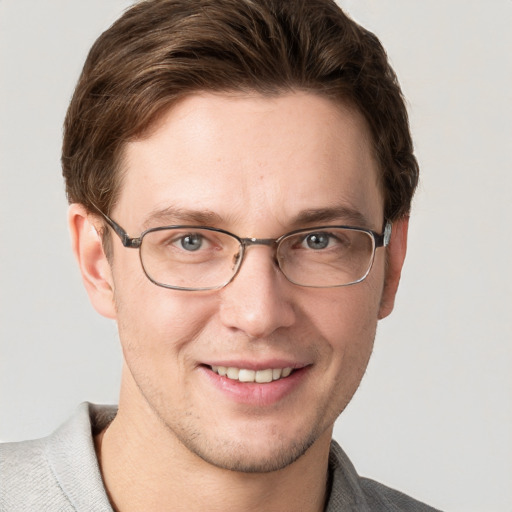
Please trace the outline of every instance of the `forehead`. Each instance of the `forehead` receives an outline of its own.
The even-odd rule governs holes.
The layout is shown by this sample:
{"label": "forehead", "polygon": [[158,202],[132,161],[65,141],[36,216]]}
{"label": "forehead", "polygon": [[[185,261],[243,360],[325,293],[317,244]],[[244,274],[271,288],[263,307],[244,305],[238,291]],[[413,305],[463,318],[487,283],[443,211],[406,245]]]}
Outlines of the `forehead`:
{"label": "forehead", "polygon": [[174,106],[162,117],[145,138],[127,144],[124,155],[124,177],[116,213],[140,228],[142,223],[164,222],[183,212],[204,212],[204,218],[229,230],[238,224],[252,230],[270,222],[285,228],[306,211],[323,210],[351,211],[369,224],[381,223],[383,203],[378,173],[368,129],[363,117],[354,109],[311,93],[297,92],[275,96],[220,94],[203,93],[187,97]]}

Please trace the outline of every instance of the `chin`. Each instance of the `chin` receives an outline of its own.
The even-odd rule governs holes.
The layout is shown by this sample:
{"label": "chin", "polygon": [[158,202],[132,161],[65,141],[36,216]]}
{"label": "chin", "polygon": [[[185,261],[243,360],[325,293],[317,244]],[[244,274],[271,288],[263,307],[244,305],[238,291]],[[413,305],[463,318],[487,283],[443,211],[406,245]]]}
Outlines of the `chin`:
{"label": "chin", "polygon": [[[283,445],[273,448],[271,453],[261,453],[261,450],[247,449],[247,446],[231,446],[214,450],[202,450],[196,449],[195,453],[206,462],[216,467],[227,470],[244,473],[268,473],[281,470],[292,464],[305,454],[314,442],[314,440],[309,440],[305,443],[296,443]],[[266,450],[268,452],[268,443]]]}
{"label": "chin", "polygon": [[248,427],[244,432],[222,429],[222,435],[214,438],[211,434],[205,438],[204,436],[178,435],[180,442],[190,451],[209,464],[222,469],[244,473],[267,473],[282,470],[295,462],[304,455],[321,436],[322,432],[316,429],[305,433],[296,432],[286,437],[275,429],[261,429]]}

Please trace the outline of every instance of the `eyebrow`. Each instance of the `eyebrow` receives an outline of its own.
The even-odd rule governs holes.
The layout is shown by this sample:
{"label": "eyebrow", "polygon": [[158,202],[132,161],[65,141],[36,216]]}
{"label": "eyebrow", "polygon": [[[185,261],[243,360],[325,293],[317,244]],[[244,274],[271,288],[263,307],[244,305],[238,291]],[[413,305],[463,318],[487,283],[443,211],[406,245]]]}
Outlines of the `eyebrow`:
{"label": "eyebrow", "polygon": [[221,216],[210,210],[193,210],[171,206],[169,207],[151,212],[147,215],[143,223],[143,229],[146,229],[156,224],[162,225],[185,224],[209,226],[213,226],[221,224],[223,220]]}
{"label": "eyebrow", "polygon": [[301,212],[294,219],[293,224],[300,226],[307,224],[314,224],[337,221],[338,222],[346,223],[355,227],[367,227],[369,224],[369,220],[360,211],[344,206],[337,206],[339,207],[312,209],[308,209]]}
{"label": "eyebrow", "polygon": [[[143,229],[147,229],[155,225],[162,226],[167,225],[184,224],[199,225],[209,227],[216,227],[225,223],[225,219],[217,213],[210,210],[195,210],[170,206],[163,209],[155,210],[147,215],[143,223]],[[291,228],[298,228],[309,225],[336,221],[356,227],[367,227],[369,224],[368,220],[360,211],[344,206],[337,206],[339,207],[310,209],[302,211],[290,221]]]}

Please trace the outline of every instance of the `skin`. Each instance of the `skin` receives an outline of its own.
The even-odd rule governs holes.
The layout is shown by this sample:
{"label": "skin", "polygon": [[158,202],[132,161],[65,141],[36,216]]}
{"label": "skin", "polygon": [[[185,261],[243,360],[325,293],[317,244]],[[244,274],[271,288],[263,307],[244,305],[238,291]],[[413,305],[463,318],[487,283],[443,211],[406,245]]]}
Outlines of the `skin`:
{"label": "skin", "polygon": [[[118,416],[97,442],[103,477],[112,502],[118,510],[229,510],[322,510],[324,506],[328,454],[333,425],[357,389],[370,357],[378,319],[391,313],[406,249],[407,220],[395,221],[390,247],[378,250],[369,276],[361,284],[327,289],[297,287],[286,280],[274,263],[270,247],[251,246],[237,277],[223,289],[206,292],[184,292],[157,287],[144,276],[136,250],[124,248],[113,234],[113,265],[106,260],[98,233],[103,223],[80,205],[71,205],[69,216],[73,245],[92,304],[103,315],[117,320],[124,359]],[[244,237],[275,238],[294,229],[325,224],[358,225],[381,233],[383,224],[383,198],[367,126],[359,112],[313,94],[299,92],[270,97],[207,93],[190,96],[169,110],[146,138],[129,143],[125,149],[125,172],[119,201],[111,215],[133,237],[148,227],[183,223],[182,217],[147,218],[150,214],[170,207],[207,213],[204,221]],[[285,397],[270,402],[239,403],[211,383],[204,365],[215,361],[234,361],[266,364],[286,361],[307,369]],[[309,210],[348,208],[352,215],[338,213],[331,218],[298,224],[298,216]]]}

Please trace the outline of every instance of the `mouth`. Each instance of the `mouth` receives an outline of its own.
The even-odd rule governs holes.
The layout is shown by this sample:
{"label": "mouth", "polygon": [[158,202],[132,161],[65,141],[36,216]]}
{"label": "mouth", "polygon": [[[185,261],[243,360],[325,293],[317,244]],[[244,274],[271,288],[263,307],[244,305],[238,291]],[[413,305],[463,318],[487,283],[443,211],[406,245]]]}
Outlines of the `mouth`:
{"label": "mouth", "polygon": [[276,360],[258,363],[241,360],[221,363],[220,361],[200,364],[200,368],[207,381],[223,396],[231,402],[253,407],[271,407],[289,395],[296,394],[297,390],[301,389],[310,373],[312,365],[284,360]]}
{"label": "mouth", "polygon": [[290,376],[294,371],[294,369],[290,367],[278,368],[271,368],[260,370],[256,370],[241,368],[221,366],[210,366],[209,368],[215,373],[222,377],[225,377],[232,380],[244,383],[268,383],[284,379]]}

